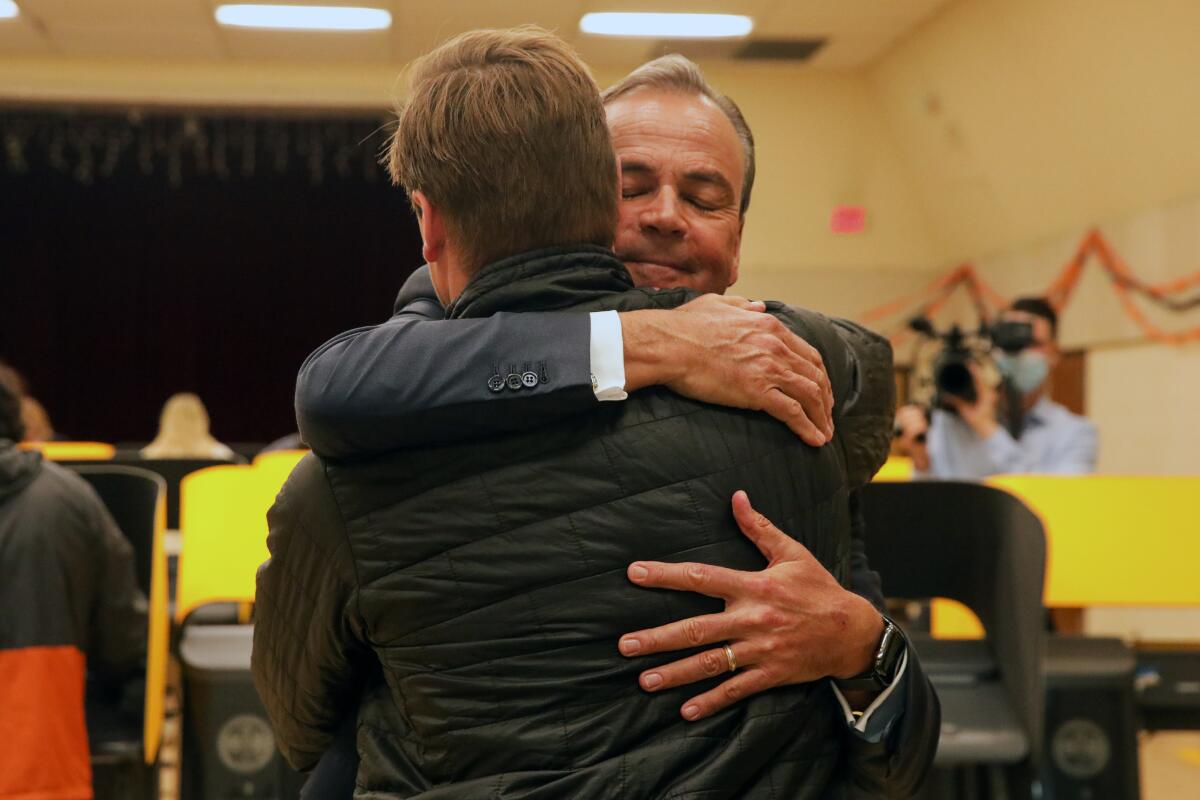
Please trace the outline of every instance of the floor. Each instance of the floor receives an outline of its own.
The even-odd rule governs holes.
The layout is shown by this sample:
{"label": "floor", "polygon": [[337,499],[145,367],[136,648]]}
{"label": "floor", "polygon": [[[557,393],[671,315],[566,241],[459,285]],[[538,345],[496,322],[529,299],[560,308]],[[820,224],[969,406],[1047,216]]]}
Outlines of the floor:
{"label": "floor", "polygon": [[1200,733],[1188,732],[1184,733],[1162,733],[1151,735],[1143,735],[1140,746],[1143,800],[1200,800]]}
{"label": "floor", "polygon": [[[1200,800],[1200,732],[1178,732],[1172,733],[1142,734],[1139,747],[1142,791],[1142,800]],[[165,726],[161,752],[160,789],[159,800],[179,800],[180,725],[178,688],[179,682],[178,662],[172,659],[167,702],[168,716]]]}

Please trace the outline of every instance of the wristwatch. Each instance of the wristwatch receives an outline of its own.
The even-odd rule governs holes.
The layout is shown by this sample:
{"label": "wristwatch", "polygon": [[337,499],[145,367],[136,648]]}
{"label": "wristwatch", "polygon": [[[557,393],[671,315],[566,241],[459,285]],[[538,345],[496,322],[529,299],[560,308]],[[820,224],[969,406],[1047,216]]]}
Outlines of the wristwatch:
{"label": "wristwatch", "polygon": [[860,691],[879,692],[887,688],[894,682],[901,659],[906,647],[906,641],[902,632],[893,621],[884,616],[885,627],[872,664],[864,673],[847,679],[835,679],[836,684],[841,691]]}

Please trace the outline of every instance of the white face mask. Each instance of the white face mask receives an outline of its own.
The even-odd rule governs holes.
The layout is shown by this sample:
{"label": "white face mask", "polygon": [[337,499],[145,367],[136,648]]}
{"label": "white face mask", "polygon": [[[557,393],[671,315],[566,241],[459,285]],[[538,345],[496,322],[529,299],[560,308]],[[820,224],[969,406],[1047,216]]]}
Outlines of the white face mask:
{"label": "white face mask", "polygon": [[1049,364],[1044,354],[1027,350],[1014,356],[1003,352],[997,355],[995,359],[997,367],[1001,374],[1008,378],[1019,392],[1024,395],[1028,395],[1041,387],[1049,375]]}

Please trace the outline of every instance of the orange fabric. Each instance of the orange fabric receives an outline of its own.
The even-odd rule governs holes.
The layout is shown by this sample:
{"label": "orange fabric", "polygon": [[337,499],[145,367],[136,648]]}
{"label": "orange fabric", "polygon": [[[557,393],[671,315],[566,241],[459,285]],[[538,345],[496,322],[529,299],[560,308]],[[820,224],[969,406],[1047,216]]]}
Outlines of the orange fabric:
{"label": "orange fabric", "polygon": [[86,662],[84,654],[74,646],[43,646],[0,650],[0,800],[90,800],[93,796],[84,704]]}

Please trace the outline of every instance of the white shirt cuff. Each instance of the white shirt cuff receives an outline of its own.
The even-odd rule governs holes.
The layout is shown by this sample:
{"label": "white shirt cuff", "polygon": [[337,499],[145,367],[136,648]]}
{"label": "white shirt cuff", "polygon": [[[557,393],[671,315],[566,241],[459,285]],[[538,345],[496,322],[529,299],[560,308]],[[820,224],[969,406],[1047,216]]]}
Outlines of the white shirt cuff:
{"label": "white shirt cuff", "polygon": [[623,340],[619,315],[617,311],[590,312],[590,358],[592,387],[598,401],[617,401],[626,400]]}
{"label": "white shirt cuff", "polygon": [[859,733],[865,733],[869,722],[874,712],[884,705],[895,689],[902,684],[907,665],[907,648],[902,655],[900,664],[893,681],[885,690],[881,692],[862,714],[856,719],[845,697],[835,683],[830,684],[837,699],[844,713],[847,724]]}

